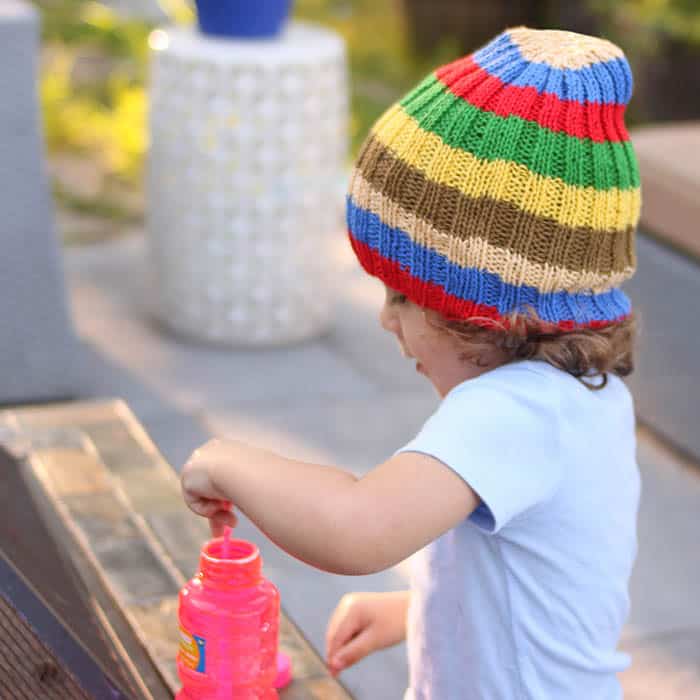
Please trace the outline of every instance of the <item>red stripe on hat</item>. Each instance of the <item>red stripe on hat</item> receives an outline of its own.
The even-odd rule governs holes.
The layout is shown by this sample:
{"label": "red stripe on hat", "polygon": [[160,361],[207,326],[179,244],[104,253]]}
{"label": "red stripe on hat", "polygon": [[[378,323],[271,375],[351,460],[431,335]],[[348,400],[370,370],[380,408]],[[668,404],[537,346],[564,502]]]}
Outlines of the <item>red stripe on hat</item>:
{"label": "red stripe on hat", "polygon": [[[426,282],[412,275],[397,262],[387,259],[374,249],[358,240],[348,231],[351,244],[363,268],[371,275],[379,278],[388,286],[399,293],[404,294],[417,305],[436,311],[446,318],[454,320],[465,320],[486,328],[492,328],[497,324],[508,329],[509,321],[494,307],[459,298],[446,292],[442,287],[431,282]],[[605,327],[624,320],[626,315],[612,321],[593,320],[585,324],[577,324],[572,320],[562,320],[557,323],[545,322],[546,327],[555,326],[562,330],[571,330],[584,327],[593,329]]]}
{"label": "red stripe on hat", "polygon": [[564,100],[552,93],[539,93],[536,88],[509,85],[480,66],[469,55],[435,70],[435,75],[448,89],[451,93],[478,108],[506,117],[513,114],[546,128],[580,138],[589,138],[595,142],[628,141],[629,137],[624,121],[625,105],[609,103],[589,102],[582,103],[576,100]]}

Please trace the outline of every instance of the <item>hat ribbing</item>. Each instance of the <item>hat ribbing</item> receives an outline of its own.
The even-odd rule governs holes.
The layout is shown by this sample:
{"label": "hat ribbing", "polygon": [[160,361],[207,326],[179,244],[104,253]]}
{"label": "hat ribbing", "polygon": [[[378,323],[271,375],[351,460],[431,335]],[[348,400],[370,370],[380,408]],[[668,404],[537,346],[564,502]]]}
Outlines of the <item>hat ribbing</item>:
{"label": "hat ribbing", "polygon": [[421,306],[434,309],[449,318],[501,320],[511,312],[527,313],[532,308],[540,319],[564,328],[604,326],[627,317],[631,311],[629,299],[618,287],[635,269],[634,234],[640,210],[639,173],[622,115],[632,93],[632,73],[621,49],[606,40],[570,32],[521,28],[508,29],[478,51],[437,69],[376,122],[362,148],[352,175],[347,202],[347,218],[351,243],[364,268]]}

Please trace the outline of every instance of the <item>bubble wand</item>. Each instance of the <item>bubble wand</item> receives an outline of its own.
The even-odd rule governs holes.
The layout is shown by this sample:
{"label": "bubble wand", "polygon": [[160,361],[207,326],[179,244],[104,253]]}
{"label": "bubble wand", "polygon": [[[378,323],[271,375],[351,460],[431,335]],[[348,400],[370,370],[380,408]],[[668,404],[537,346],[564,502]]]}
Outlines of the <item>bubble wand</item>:
{"label": "bubble wand", "polygon": [[231,554],[230,552],[231,546],[230,538],[232,529],[230,525],[225,525],[223,533],[222,552],[222,558],[229,559]]}

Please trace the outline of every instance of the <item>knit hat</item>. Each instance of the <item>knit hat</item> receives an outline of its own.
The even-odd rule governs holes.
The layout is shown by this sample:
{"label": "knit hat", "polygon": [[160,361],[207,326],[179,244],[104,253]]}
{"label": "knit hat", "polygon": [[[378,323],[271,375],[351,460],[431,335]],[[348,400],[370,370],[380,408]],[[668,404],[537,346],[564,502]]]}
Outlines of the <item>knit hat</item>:
{"label": "knit hat", "polygon": [[526,315],[533,310],[538,318],[563,329],[603,327],[630,315],[631,301],[618,286],[635,272],[634,234],[640,211],[640,185],[636,158],[622,117],[632,92],[632,73],[621,49],[607,40],[565,31],[518,28],[508,29],[476,52],[437,69],[378,119],[363,146],[352,174],[347,202],[347,220],[352,246],[365,270],[422,307],[430,308],[451,319],[470,319],[485,327],[515,311]]}

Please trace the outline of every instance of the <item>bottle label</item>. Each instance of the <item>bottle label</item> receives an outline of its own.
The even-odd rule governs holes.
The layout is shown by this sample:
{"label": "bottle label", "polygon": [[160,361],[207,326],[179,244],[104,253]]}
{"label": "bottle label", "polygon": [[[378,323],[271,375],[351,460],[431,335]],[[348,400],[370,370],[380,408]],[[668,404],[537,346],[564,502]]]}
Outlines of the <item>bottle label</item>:
{"label": "bottle label", "polygon": [[206,667],[206,657],[205,653],[206,647],[206,640],[199,636],[191,634],[180,625],[180,644],[179,648],[181,661],[187,667],[197,672],[205,673]]}

